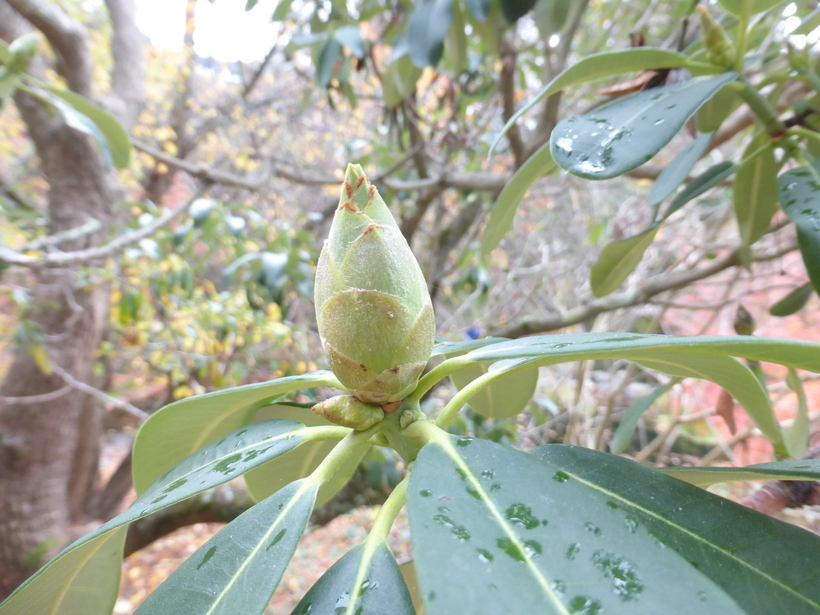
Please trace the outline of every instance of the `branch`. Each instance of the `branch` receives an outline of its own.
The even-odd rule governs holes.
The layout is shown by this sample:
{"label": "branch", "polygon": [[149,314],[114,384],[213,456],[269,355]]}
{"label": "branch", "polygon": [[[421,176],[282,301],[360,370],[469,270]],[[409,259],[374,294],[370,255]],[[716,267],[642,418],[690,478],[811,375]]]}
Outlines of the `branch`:
{"label": "branch", "polygon": [[68,384],[52,392],[36,395],[15,397],[5,396],[0,397],[0,405],[29,404],[37,404],[51,402],[61,397],[71,391],[72,387]]}
{"label": "branch", "polygon": [[[700,280],[710,277],[722,271],[741,264],[740,250],[736,249],[728,255],[711,263],[705,267],[658,276],[632,289],[609,295],[605,297],[592,299],[582,305],[562,313],[558,313],[541,320],[525,320],[519,323],[492,331],[489,335],[512,338],[553,331],[585,321],[601,313],[647,303],[653,297],[664,292],[682,288]],[[795,239],[791,239],[782,246],[770,251],[758,251],[753,254],[752,260],[758,262],[774,260],[798,248]]]}
{"label": "branch", "polygon": [[83,26],[77,21],[69,17],[54,3],[43,0],[6,0],[9,4],[23,17],[43,33],[51,46],[62,60],[58,65],[58,71],[66,80],[70,89],[90,99],[92,82],[93,64],[87,43],[87,34]]}
{"label": "branch", "polygon": [[112,405],[125,411],[141,420],[147,419],[149,415],[147,413],[127,402],[113,397],[87,384],[77,380],[65,370],[53,361],[51,361],[50,366],[53,372],[63,379],[69,387],[81,391],[94,397],[105,403]]}
{"label": "branch", "polygon": [[102,224],[97,219],[89,219],[87,222],[77,227],[56,233],[56,234],[37,238],[25,244],[21,249],[23,251],[38,250],[47,247],[55,247],[63,242],[76,240],[96,232],[102,228]]}
{"label": "branch", "polygon": [[57,268],[81,264],[111,256],[129,245],[149,236],[172,221],[181,214],[185,212],[198,194],[188,201],[168,211],[144,227],[125,234],[102,246],[71,252],[47,254],[41,257],[35,257],[27,256],[6,248],[0,247],[0,263],[37,268]]}
{"label": "branch", "polygon": [[[515,98],[516,54],[515,49],[506,36],[501,36],[501,68],[499,80],[503,101],[503,119],[505,124],[512,118],[516,111]],[[525,148],[518,124],[511,126],[507,134],[507,139],[514,157],[516,169],[525,162]]]}

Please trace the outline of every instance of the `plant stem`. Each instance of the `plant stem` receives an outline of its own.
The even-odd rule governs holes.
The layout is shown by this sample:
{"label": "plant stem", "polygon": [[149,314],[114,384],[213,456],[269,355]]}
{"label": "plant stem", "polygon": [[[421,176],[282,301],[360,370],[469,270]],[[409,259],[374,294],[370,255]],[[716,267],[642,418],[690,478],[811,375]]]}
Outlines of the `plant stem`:
{"label": "plant stem", "polygon": [[786,130],[785,126],[779,118],[777,111],[771,105],[747,79],[741,74],[734,86],[739,95],[752,110],[763,124],[773,139],[778,139],[782,137]]}
{"label": "plant stem", "polygon": [[393,524],[396,517],[405,504],[407,499],[407,491],[409,480],[409,476],[407,476],[397,485],[382,506],[379,511],[373,526],[366,540],[367,542],[374,541],[381,541],[386,539]]}
{"label": "plant stem", "polygon": [[362,446],[368,446],[370,438],[384,429],[385,425],[385,421],[381,421],[370,428],[361,432],[351,431],[337,444],[310,476],[309,480],[314,481],[320,485],[325,483],[335,475],[346,459]]}
{"label": "plant stem", "polygon": [[735,69],[738,73],[742,73],[745,57],[748,39],[748,33],[750,17],[750,0],[746,0],[742,5],[741,14],[739,18],[737,46],[737,53],[735,63]]}
{"label": "plant stem", "polygon": [[446,360],[434,368],[420,379],[415,389],[406,399],[410,401],[418,402],[434,385],[444,378],[463,369],[469,362],[462,357],[454,357]]}

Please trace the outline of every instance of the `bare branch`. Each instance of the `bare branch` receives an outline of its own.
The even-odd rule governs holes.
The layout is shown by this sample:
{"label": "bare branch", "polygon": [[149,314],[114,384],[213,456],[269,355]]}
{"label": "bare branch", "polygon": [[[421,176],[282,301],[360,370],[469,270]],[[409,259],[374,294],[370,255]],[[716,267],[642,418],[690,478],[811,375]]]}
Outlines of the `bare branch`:
{"label": "bare branch", "polygon": [[147,413],[127,402],[113,397],[85,383],[79,381],[61,367],[52,361],[50,364],[52,371],[65,381],[69,387],[86,393],[100,400],[105,403],[112,405],[125,411],[141,420],[145,420],[149,416]]}
{"label": "bare branch", "polygon": [[111,241],[103,246],[70,252],[48,254],[41,257],[33,257],[21,254],[9,249],[0,247],[0,261],[7,264],[37,268],[57,268],[86,263],[111,256],[126,247],[152,234],[172,221],[181,214],[186,211],[198,194],[190,200],[170,210],[142,228],[127,233]]}
{"label": "bare branch", "polygon": [[34,404],[45,403],[56,400],[71,391],[72,387],[67,384],[61,388],[51,392],[37,395],[25,396],[18,397],[0,396],[0,405],[27,404]]}
{"label": "bare branch", "polygon": [[16,11],[44,34],[49,43],[61,59],[57,67],[58,71],[66,80],[70,89],[86,97],[90,97],[92,81],[93,65],[87,42],[87,34],[85,28],[77,21],[69,17],[54,3],[43,0],[6,0]]}
{"label": "bare branch", "polygon": [[[584,304],[563,313],[558,313],[540,320],[525,320],[510,326],[500,328],[489,333],[494,336],[514,338],[540,333],[549,332],[585,321],[601,313],[647,303],[652,297],[667,291],[679,289],[733,267],[741,264],[739,248],[724,257],[713,261],[707,266],[658,276],[629,290],[590,300]],[[756,262],[775,260],[797,248],[796,239],[792,238],[776,249],[764,251],[755,251],[752,258]]]}

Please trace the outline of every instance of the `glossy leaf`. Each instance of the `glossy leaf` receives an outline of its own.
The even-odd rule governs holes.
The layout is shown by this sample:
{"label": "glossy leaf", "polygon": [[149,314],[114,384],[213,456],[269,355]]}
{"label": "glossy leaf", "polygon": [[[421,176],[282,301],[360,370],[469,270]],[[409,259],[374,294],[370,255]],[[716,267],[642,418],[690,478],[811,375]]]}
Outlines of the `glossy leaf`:
{"label": "glossy leaf", "polygon": [[607,504],[613,497],[568,476],[561,466],[552,466],[531,455],[492,442],[467,438],[441,437],[421,449],[410,478],[408,501],[414,556],[427,615],[522,613],[556,614],[583,613],[743,613],[727,595],[674,550],[658,548],[657,540],[644,528],[631,526],[620,509]]}
{"label": "glossy leaf", "polygon": [[407,588],[411,596],[416,615],[423,615],[423,602],[418,584],[418,579],[414,563],[412,560],[406,562],[399,567]]}
{"label": "glossy leaf", "polygon": [[666,166],[655,181],[649,195],[648,200],[650,206],[657,206],[669,196],[683,183],[694,166],[706,150],[712,138],[712,133],[700,135],[688,145]]}
{"label": "glossy leaf", "polygon": [[572,0],[537,0],[533,12],[533,19],[540,32],[542,39],[546,40],[552,35],[561,31],[566,23],[573,4]]}
{"label": "glossy leaf", "polygon": [[300,481],[290,485],[246,511],[230,523],[198,550],[149,596],[136,612],[140,615],[166,615],[170,613],[177,615],[250,615],[263,613],[291,558],[305,529],[313,508],[317,487],[313,481]]}
{"label": "glossy leaf", "polygon": [[456,0],[452,5],[453,14],[451,26],[447,35],[447,44],[448,53],[447,57],[449,66],[455,75],[459,75],[468,69],[468,39],[465,29],[465,25],[464,18],[460,2]]}
{"label": "glossy leaf", "polygon": [[604,247],[595,263],[590,270],[590,284],[593,294],[597,297],[602,297],[616,290],[628,277],[640,262],[646,250],[652,243],[659,227],[654,225],[645,231],[637,235],[624,239],[611,242]]}
{"label": "glossy leaf", "polygon": [[423,70],[415,66],[407,54],[395,60],[390,64],[382,75],[382,83],[384,104],[387,109],[391,109],[400,105],[406,97],[415,92],[417,82]]}
{"label": "glossy leaf", "polygon": [[644,413],[650,409],[657,399],[666,393],[675,385],[680,382],[680,378],[675,378],[668,383],[657,387],[653,392],[635,399],[626,410],[621,420],[616,429],[609,446],[611,452],[615,454],[619,454],[625,451],[631,440],[640,418]]}
{"label": "glossy leaf", "polygon": [[[338,441],[345,436],[344,430],[340,430],[336,437],[328,439],[307,439],[299,446],[282,456],[249,471],[243,477],[253,498],[259,501],[271,495],[293,481],[306,477],[312,473],[330,452]],[[317,496],[317,506],[324,503],[339,491],[348,481],[367,452],[368,447],[362,447],[346,457],[338,467],[335,474],[320,486]],[[258,410],[253,421],[269,418],[296,420],[310,426],[329,426],[331,423],[310,409],[293,405],[278,404]]]}
{"label": "glossy leaf", "polygon": [[338,383],[330,371],[319,371],[308,374],[283,378],[267,382],[242,386],[184,399],[166,406],[149,417],[138,432],[133,451],[133,471],[135,488],[139,495],[162,473],[205,445],[246,425],[257,409],[270,403],[286,393],[301,389],[324,386],[339,387]]}
{"label": "glossy leaf", "polygon": [[473,17],[482,23],[486,21],[492,6],[492,0],[466,0],[466,4]]}
{"label": "glossy leaf", "polygon": [[445,41],[452,21],[453,11],[452,0],[421,0],[416,3],[408,22],[407,31],[407,43],[409,47],[409,54],[413,62],[417,67],[436,66],[442,55]]}
{"label": "glossy leaf", "polygon": [[337,41],[349,49],[353,55],[359,58],[363,58],[365,54],[364,42],[360,33],[358,26],[352,25],[340,27],[334,31],[333,36]]}
{"label": "glossy leaf", "polygon": [[565,70],[554,79],[507,122],[491,148],[491,152],[495,148],[502,137],[517,120],[541,101],[550,96],[568,87],[588,82],[598,78],[634,71],[662,68],[674,68],[686,66],[688,59],[684,55],[670,50],[648,47],[638,47],[622,51],[606,52],[590,55],[577,62]]}
{"label": "glossy leaf", "polygon": [[448,358],[462,354],[467,351],[508,340],[508,338],[494,337],[491,336],[483,338],[459,341],[455,342],[441,339],[437,339],[430,356],[436,356],[441,355]]}
{"label": "glossy leaf", "polygon": [[816,159],[811,167],[804,166],[788,171],[781,176],[779,187],[779,199],[782,207],[786,214],[797,226],[798,242],[806,269],[815,291],[820,292],[820,159]]}
{"label": "glossy leaf", "polygon": [[784,430],[784,440],[789,455],[795,458],[803,457],[807,450],[809,444],[810,430],[807,399],[804,391],[803,384],[794,368],[789,368],[787,379],[787,384],[797,396],[797,404],[795,416],[791,425]]}
{"label": "glossy leaf", "polygon": [[[562,496],[570,501],[575,511],[606,510],[636,533],[645,531],[659,540],[654,551],[675,553],[718,585],[749,615],[770,615],[777,613],[808,615],[820,611],[820,588],[812,571],[820,570],[820,537],[797,527],[779,521],[625,459],[586,449],[561,445],[547,445],[534,450],[532,454],[547,464],[547,473],[560,472],[564,482],[557,484],[567,488]],[[671,597],[667,606],[654,612],[707,613],[722,613],[721,609],[697,604],[698,596],[694,593],[682,600],[691,600],[688,608]],[[584,507],[575,494],[579,492],[594,493],[594,502]],[[668,576],[666,588],[678,587],[679,578]]]}
{"label": "glossy leaf", "polygon": [[[692,180],[683,190],[680,191],[670,203],[669,207],[670,211],[679,209],[679,208],[729,177],[736,172],[737,166],[727,160],[710,167],[700,175]],[[668,212],[665,217],[669,215]]]}
{"label": "glossy leaf", "polygon": [[650,352],[663,349],[742,357],[752,361],[771,362],[820,373],[820,343],[795,340],[749,336],[675,336],[628,333],[570,333],[566,334],[535,336],[501,342],[471,351],[464,357],[476,361],[498,361],[506,359],[543,358],[552,363],[598,358],[614,357],[618,354],[646,350]]}
{"label": "glossy leaf", "polygon": [[534,6],[537,0],[500,0],[502,12],[506,20],[510,23],[514,23],[529,12]]}
{"label": "glossy leaf", "polygon": [[489,221],[481,239],[481,254],[486,255],[496,248],[511,228],[519,205],[532,184],[539,178],[553,172],[557,167],[552,159],[549,143],[545,143],[520,167],[506,184],[493,205]]}
{"label": "glossy leaf", "polygon": [[[50,612],[31,607],[51,595],[50,587],[87,558],[94,561],[101,556],[95,553],[107,554],[111,544],[119,545],[115,577],[105,574],[87,573],[94,577],[92,589],[82,583],[76,587],[69,579],[65,584],[67,591],[89,592],[97,595],[100,600],[109,594],[116,596],[122,556],[122,529],[131,522],[237,477],[247,470],[289,450],[307,437],[310,430],[292,421],[266,421],[239,430],[205,447],[173,467],[148,488],[127,510],[73,543],[21,587],[15,595],[14,603],[31,609],[29,613]],[[55,595],[50,607],[57,609],[63,599],[61,595]],[[111,567],[111,555],[104,555],[105,566]],[[99,570],[94,562],[89,570]],[[6,615],[4,607],[0,607],[0,613]]]}
{"label": "glossy leaf", "polygon": [[[751,246],[766,233],[777,206],[777,175],[778,165],[771,147],[755,155],[752,160],[740,166],[735,177],[733,189],[733,199],[734,209],[740,232],[741,241],[744,246]],[[768,134],[762,132],[759,137],[751,140],[744,153],[744,157],[748,156],[770,141]]]}
{"label": "glossy leaf", "polygon": [[795,313],[804,307],[814,292],[811,283],[807,283],[795,289],[771,306],[769,310],[771,316],[784,317]]}
{"label": "glossy leaf", "polygon": [[367,543],[355,548],[346,554],[327,571],[305,595],[290,615],[326,614],[353,615],[360,614],[415,615],[411,597],[395,558],[386,543],[382,542],[371,549]]}
{"label": "glossy leaf", "polygon": [[747,18],[768,10],[782,3],[782,0],[718,0],[719,4],[726,10],[736,16],[741,16],[745,9]]}
{"label": "glossy leaf", "polygon": [[334,73],[334,68],[338,59],[341,54],[341,44],[335,37],[328,37],[325,41],[320,50],[316,63],[316,82],[320,87],[325,88],[329,85]]}
{"label": "glossy leaf", "polygon": [[131,148],[130,138],[127,132],[117,120],[110,114],[80,95],[68,90],[42,84],[39,87],[64,101],[94,124],[103,138],[103,145],[110,153],[114,166],[118,168],[126,168],[129,164]]}
{"label": "glossy leaf", "polygon": [[731,87],[724,86],[711,98],[701,106],[696,115],[697,128],[700,132],[709,133],[716,131],[721,126],[723,122],[741,103],[741,99]]}
{"label": "glossy leaf", "polygon": [[745,481],[778,480],[799,480],[803,481],[820,480],[820,460],[795,459],[777,462],[759,464],[743,467],[706,467],[664,468],[659,471],[667,475],[699,487],[704,487],[719,483]]}
{"label": "glossy leaf", "polygon": [[[525,409],[534,395],[538,379],[538,369],[532,369],[513,373],[505,377],[493,381],[472,397],[468,403],[472,409],[485,417],[499,419],[515,416]],[[475,379],[487,373],[489,365],[485,364],[475,364],[449,376],[456,389],[462,389]]]}
{"label": "glossy leaf", "polygon": [[86,542],[74,549],[61,555],[15,591],[8,599],[0,604],[0,615],[31,615],[35,614],[70,615],[81,613],[111,613],[118,595],[126,529],[123,527],[94,541]]}
{"label": "glossy leaf", "polygon": [[[305,440],[292,450],[245,473],[243,477],[250,493],[255,500],[260,501],[268,497],[293,481],[307,477],[322,461],[344,435],[340,431],[338,439],[323,439]],[[283,403],[263,407],[256,411],[252,419],[252,423],[274,419],[296,421],[309,427],[316,426],[328,426],[333,425],[319,414],[311,411],[310,407]],[[324,501],[322,486],[317,501]]]}
{"label": "glossy leaf", "polygon": [[589,179],[606,179],[621,175],[645,163],[673,138],[691,115],[722,86],[736,79],[736,73],[726,73],[712,77],[701,77],[640,92],[619,98],[586,114],[566,118],[557,125],[551,136],[551,151],[555,162],[570,173]]}

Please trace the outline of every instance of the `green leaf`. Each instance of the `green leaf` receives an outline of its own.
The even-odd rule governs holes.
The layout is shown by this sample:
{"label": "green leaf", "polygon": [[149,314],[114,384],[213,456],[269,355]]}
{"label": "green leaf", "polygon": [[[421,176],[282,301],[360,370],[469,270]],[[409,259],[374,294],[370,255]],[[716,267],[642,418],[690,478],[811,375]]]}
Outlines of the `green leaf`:
{"label": "green leaf", "polygon": [[416,615],[423,615],[423,602],[418,584],[418,579],[414,563],[411,559],[400,566],[400,570],[406,585],[410,593],[415,611]]}
{"label": "green leaf", "polygon": [[619,454],[625,451],[631,440],[640,418],[644,413],[650,409],[657,399],[666,393],[675,385],[680,382],[680,378],[674,378],[669,383],[657,387],[653,392],[635,399],[626,410],[615,432],[609,445],[611,453]]}
{"label": "green leaf", "polygon": [[486,255],[493,251],[511,228],[519,205],[532,184],[539,178],[552,172],[558,168],[552,159],[549,143],[545,143],[520,167],[506,184],[496,200],[491,212],[490,218],[481,239],[481,255]]}
{"label": "green leaf", "polygon": [[410,56],[404,55],[391,63],[382,75],[382,85],[384,104],[387,109],[392,109],[400,105],[406,97],[414,93],[416,89],[416,84],[423,70],[414,65]]}
{"label": "green leaf", "polygon": [[481,22],[486,22],[492,5],[492,0],[466,0],[466,4],[474,18]]}
{"label": "green leaf", "polygon": [[645,231],[635,236],[609,243],[602,250],[596,262],[590,270],[590,284],[593,294],[597,297],[605,296],[618,288],[634,270],[640,262],[646,250],[652,242],[658,230],[659,225],[654,225]]}
{"label": "green leaf", "polygon": [[795,416],[792,424],[784,430],[784,441],[789,455],[795,458],[803,457],[807,451],[810,435],[810,429],[808,411],[808,405],[804,389],[803,384],[794,368],[789,368],[787,379],[787,384],[795,393],[797,397],[797,407]]}
{"label": "green leaf", "polygon": [[[129,164],[131,148],[130,138],[127,132],[113,116],[85,98],[71,91],[39,83],[40,88],[61,99],[68,103],[73,109],[92,122],[99,132],[92,134],[100,143],[103,148],[109,152],[114,166],[118,168],[126,168]],[[99,134],[103,135],[101,140]]]}
{"label": "green leaf", "polygon": [[[303,478],[311,474],[331,451],[337,442],[346,435],[344,430],[338,430],[336,437],[324,439],[306,439],[299,446],[282,456],[251,470],[244,475],[244,480],[253,498],[259,501],[269,496],[293,481]],[[334,425],[308,407],[291,404],[276,404],[260,409],[253,417],[253,421],[276,419],[284,419],[296,421],[309,426],[330,426]],[[317,506],[322,505],[334,495],[349,481],[369,447],[362,447],[347,456],[337,468],[331,479],[326,481],[320,486],[317,497]]]}
{"label": "green leaf", "polygon": [[408,22],[407,33],[407,43],[409,47],[409,54],[413,62],[417,67],[436,66],[442,55],[444,47],[444,42],[451,25],[453,14],[452,0],[418,0]]}
{"label": "green leaf", "polygon": [[258,0],[246,0],[245,11],[247,12],[251,10],[255,7],[258,2]]}
{"label": "green leaf", "polygon": [[339,387],[338,383],[330,371],[319,371],[311,373],[228,389],[181,400],[164,407],[149,417],[138,432],[133,451],[133,471],[135,488],[140,495],[162,473],[203,446],[246,425],[257,409],[270,403],[285,393],[302,389],[322,386]]}
{"label": "green leaf", "polygon": [[417,458],[409,481],[408,504],[414,556],[427,615],[466,613],[472,615],[602,613],[743,613],[726,594],[673,549],[658,548],[657,540],[644,528],[631,526],[611,496],[568,476],[561,466],[552,466],[531,455],[489,441],[442,437],[424,447]]}
{"label": "green leaf", "polygon": [[0,108],[2,108],[3,100],[11,96],[17,87],[19,80],[19,75],[12,72],[4,72],[4,69],[0,68]]}
{"label": "green leaf", "polygon": [[449,65],[455,75],[459,75],[468,69],[468,60],[467,53],[468,43],[464,19],[460,2],[456,0],[452,5],[453,14],[452,23],[447,35],[447,44]]}
{"label": "green leaf", "polygon": [[524,369],[570,361],[591,359],[622,358],[677,376],[706,378],[722,386],[742,405],[764,434],[776,445],[783,441],[765,389],[749,368],[737,361],[729,360],[725,355],[741,356],[753,361],[766,361],[820,372],[820,344],[808,342],[746,336],[725,337],[715,336],[679,337],[656,335],[594,333],[573,333],[560,335],[538,336],[503,342],[469,352],[463,359],[480,362],[493,362],[508,359],[520,359],[505,369]]}
{"label": "green leaf", "polygon": [[5,40],[0,40],[0,64],[5,65],[9,64],[13,58],[13,53],[10,49],[9,45]]}
{"label": "green leaf", "polygon": [[503,341],[507,341],[508,338],[494,337],[488,337],[454,342],[447,340],[437,339],[430,356],[437,356],[442,355],[447,358],[459,355],[471,350],[493,344]]}
{"label": "green leaf", "polygon": [[500,0],[502,12],[507,21],[512,24],[525,15],[534,7],[536,0]]}
{"label": "green leaf", "polygon": [[317,83],[320,87],[325,88],[329,85],[334,73],[334,66],[341,53],[341,44],[335,37],[329,37],[324,43],[319,53],[316,63],[316,79]]}
{"label": "green leaf", "polygon": [[743,467],[714,467],[664,468],[659,470],[665,474],[699,487],[705,487],[719,483],[746,481],[771,480],[798,480],[803,481],[820,480],[820,460],[795,459],[784,461],[760,464]]}
{"label": "green leaf", "polygon": [[669,210],[664,217],[668,217],[672,211],[675,211],[690,201],[699,196],[736,172],[737,166],[727,160],[710,167],[700,175],[691,181],[671,202],[669,206]]}
{"label": "green leaf", "polygon": [[16,590],[8,599],[0,604],[0,615],[31,615],[35,614],[70,615],[81,613],[111,613],[118,595],[126,529],[123,527],[116,531],[108,533],[98,540],[87,542],[69,552],[62,554]]}
{"label": "green leaf", "polygon": [[277,4],[272,15],[271,20],[272,22],[281,21],[285,20],[289,12],[293,2],[293,0],[280,0]]}
{"label": "green leaf", "polygon": [[[102,599],[109,593],[116,597],[122,556],[122,542],[120,529],[127,524],[203,491],[233,479],[247,470],[288,451],[310,436],[310,430],[292,421],[266,421],[239,430],[201,449],[172,468],[147,488],[127,510],[66,548],[53,560],[27,581],[15,594],[14,604],[21,604],[29,609],[32,600],[41,601],[52,595],[49,588],[71,569],[67,561],[76,569],[89,557],[90,570],[98,570],[91,559],[101,557],[95,553],[107,553],[113,543],[119,546],[118,560],[115,566],[117,576],[88,574],[94,577],[92,586]],[[64,584],[70,592],[89,592],[87,584],[79,583],[76,588],[70,578]],[[49,603],[56,613],[84,611],[62,611],[58,608],[64,598],[56,594]],[[46,609],[32,608],[27,613],[51,612]],[[105,566],[111,567],[111,556],[104,555]],[[0,613],[5,614],[4,607],[0,607]]]}
{"label": "green leaf", "polygon": [[557,76],[540,92],[514,115],[505,125],[491,148],[490,154],[503,136],[517,120],[541,101],[550,96],[568,87],[588,82],[598,78],[634,71],[661,68],[674,68],[686,66],[688,59],[682,54],[669,50],[647,47],[639,47],[621,51],[599,53],[590,55],[574,64]]}
{"label": "green leaf", "polygon": [[533,13],[533,19],[541,35],[542,39],[546,40],[553,34],[560,32],[564,27],[567,21],[572,4],[572,0],[537,0]]}
{"label": "green leaf", "polygon": [[[502,419],[515,416],[525,409],[535,392],[538,379],[538,369],[532,369],[513,373],[500,379],[494,380],[469,400],[469,406],[475,411],[488,418]],[[483,375],[496,366],[491,367],[486,364],[474,364],[449,376],[453,384],[458,390],[462,389],[475,379]]]}
{"label": "green leaf", "polygon": [[554,129],[551,136],[551,151],[555,162],[570,173],[589,179],[606,179],[621,175],[645,163],[673,138],[693,113],[721,87],[736,79],[737,74],[732,72],[710,77],[701,77],[640,92],[619,98],[588,113],[563,119]]}
{"label": "green leaf", "polygon": [[771,316],[784,317],[793,314],[800,310],[808,301],[814,292],[811,283],[807,283],[789,292],[785,297],[775,303],[769,310]]}
{"label": "green leaf", "polygon": [[[779,166],[775,158],[773,149],[770,147],[756,154],[752,160],[740,166],[735,177],[733,189],[733,200],[735,215],[738,223],[742,245],[747,247],[752,245],[766,233],[777,207],[778,186],[777,181],[777,173]],[[764,132],[757,137],[751,140],[744,153],[744,158],[755,152],[770,141],[768,134]]]}
{"label": "green leaf", "polygon": [[715,131],[721,126],[723,122],[740,104],[741,100],[731,87],[724,86],[711,98],[703,104],[696,114],[697,128],[700,132],[710,133]]}
{"label": "green leaf", "polygon": [[710,133],[699,135],[670,162],[656,179],[648,198],[649,206],[657,206],[669,196],[683,183],[694,166],[706,150],[713,135]]}
{"label": "green leaf", "polygon": [[[676,554],[718,585],[749,615],[770,615],[777,613],[809,615],[820,611],[820,587],[813,572],[820,569],[820,538],[807,531],[779,521],[625,459],[583,448],[558,445],[547,445],[534,450],[532,454],[547,464],[547,473],[560,472],[564,481],[556,484],[565,488],[562,494],[576,514],[605,510],[636,533],[649,532],[661,543],[653,547],[654,551]],[[667,606],[653,611],[659,613],[723,613],[722,609],[697,604],[698,596],[693,593],[678,600],[670,597]],[[677,588],[679,579],[673,575],[666,575],[666,588]],[[586,505],[579,498],[579,493],[588,493],[591,499]]]}
{"label": "green leaf", "polygon": [[300,481],[292,484],[240,515],[198,550],[149,596],[136,612],[140,615],[166,615],[170,613],[177,615],[250,615],[264,612],[306,527],[315,499],[317,487],[313,481]]}
{"label": "green leaf", "polygon": [[346,554],[327,571],[305,595],[290,615],[307,615],[311,613],[349,615],[364,614],[415,615],[412,600],[395,558],[384,541],[372,548],[366,543],[358,546]]}
{"label": "green leaf", "polygon": [[364,42],[360,33],[358,26],[354,25],[349,25],[338,28],[334,31],[333,36],[337,41],[349,49],[357,57],[362,59],[365,55]]}
{"label": "green leaf", "polygon": [[718,0],[719,4],[726,10],[736,16],[741,16],[745,8],[747,18],[768,10],[782,3],[784,0]]}
{"label": "green leaf", "polygon": [[820,159],[816,159],[810,167],[803,166],[785,173],[780,177],[779,192],[779,201],[786,214],[795,224],[797,228],[798,242],[806,269],[815,291],[820,292]]}

